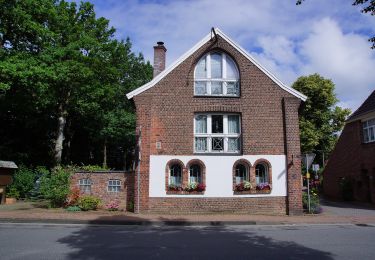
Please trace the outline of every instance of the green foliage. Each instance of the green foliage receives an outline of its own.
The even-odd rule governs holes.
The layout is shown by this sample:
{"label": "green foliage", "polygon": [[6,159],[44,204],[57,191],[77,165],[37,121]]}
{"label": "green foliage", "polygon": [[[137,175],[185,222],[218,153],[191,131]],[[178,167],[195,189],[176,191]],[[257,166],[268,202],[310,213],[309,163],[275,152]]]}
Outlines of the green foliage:
{"label": "green foliage", "polygon": [[[319,197],[317,192],[312,190],[311,192],[310,190],[310,213],[316,213],[314,214],[320,213],[320,204]],[[307,210],[308,210],[308,196],[307,192],[303,192],[302,196],[303,208]]]}
{"label": "green foliage", "polygon": [[317,74],[298,78],[296,82],[295,82],[292,87],[309,97],[308,98],[305,103],[300,118],[301,144],[301,148],[302,152],[314,152],[318,151],[317,154],[320,155],[322,151],[329,154],[332,150],[337,141],[338,133],[342,130],[346,118],[350,113],[350,109],[344,109],[335,105],[338,101],[334,92],[335,86],[331,80],[324,78]]}
{"label": "green foliage", "polygon": [[71,172],[69,169],[65,169],[61,167],[57,167],[49,174],[43,175],[40,179],[40,192],[44,198],[50,200],[50,207],[62,207],[65,203],[67,198],[70,193],[70,178]]}
{"label": "green foliage", "polygon": [[83,196],[78,199],[78,203],[77,205],[84,211],[92,210],[96,210],[97,209],[101,202],[102,201],[98,198],[93,196]]}
{"label": "green foliage", "polygon": [[120,41],[114,39],[115,29],[109,26],[109,21],[104,18],[97,18],[92,4],[85,2],[77,3],[58,0],[44,0],[10,1],[0,0],[0,90],[0,125],[7,125],[0,128],[0,158],[36,165],[42,163],[52,167],[55,154],[54,148],[57,137],[58,118],[64,118],[66,122],[62,127],[65,140],[63,144],[63,163],[90,164],[100,164],[102,160],[102,149],[104,142],[108,144],[110,154],[114,150],[131,151],[134,144],[134,132],[135,120],[133,104],[124,97],[126,93],[147,82],[152,79],[152,66],[145,62],[143,56],[132,53],[130,40]]}
{"label": "green foliage", "polygon": [[97,165],[84,165],[86,166],[81,166],[77,168],[84,171],[92,172],[97,171],[106,171],[110,169],[107,167],[105,167]]}
{"label": "green foliage", "polygon": [[135,211],[134,210],[134,201],[130,201],[128,204],[127,210],[131,212]]}
{"label": "green foliage", "polygon": [[20,167],[16,172],[13,177],[13,183],[10,185],[9,190],[12,195],[16,198],[27,198],[34,187],[36,178],[36,176],[35,172],[31,169],[24,166],[20,166]]}
{"label": "green foliage", "polygon": [[20,198],[20,194],[16,187],[12,186],[11,186],[6,189],[8,189],[6,193],[6,196],[9,198],[14,198],[18,199]]}
{"label": "green foliage", "polygon": [[66,208],[67,211],[72,212],[77,212],[82,211],[80,207],[78,206],[70,206]]}

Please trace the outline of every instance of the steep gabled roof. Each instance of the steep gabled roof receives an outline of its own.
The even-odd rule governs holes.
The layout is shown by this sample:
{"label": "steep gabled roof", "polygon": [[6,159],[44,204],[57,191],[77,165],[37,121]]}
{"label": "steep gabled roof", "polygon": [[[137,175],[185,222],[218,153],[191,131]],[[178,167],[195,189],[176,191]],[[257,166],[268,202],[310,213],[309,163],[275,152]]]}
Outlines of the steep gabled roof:
{"label": "steep gabled roof", "polygon": [[357,118],[367,113],[375,111],[375,89],[370,95],[354,113],[349,117],[347,121],[352,121]]}
{"label": "steep gabled roof", "polygon": [[[188,51],[167,68],[163,71],[151,81],[127,94],[127,98],[130,99],[139,94],[151,88],[161,80],[175,68],[188,58],[191,55],[211,39],[211,33],[206,36]],[[284,84],[275,76],[265,68],[258,62],[245,50],[237,44],[231,39],[223,33],[220,29],[216,28],[215,30],[216,34],[220,36],[230,44],[250,61],[276,83],[281,88],[304,101],[308,98],[298,91]]]}

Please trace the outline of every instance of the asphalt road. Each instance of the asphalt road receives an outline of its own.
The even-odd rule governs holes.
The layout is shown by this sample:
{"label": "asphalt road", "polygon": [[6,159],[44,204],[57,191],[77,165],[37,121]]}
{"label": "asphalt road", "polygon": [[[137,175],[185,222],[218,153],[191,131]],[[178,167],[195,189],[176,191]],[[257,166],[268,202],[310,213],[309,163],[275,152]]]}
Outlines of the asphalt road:
{"label": "asphalt road", "polygon": [[152,258],[159,259],[303,259],[375,259],[375,227],[371,226],[339,225],[270,226],[235,226],[197,227],[176,227],[166,226],[162,227],[148,226],[102,226],[68,225],[20,224],[0,224],[0,260],[17,259],[145,259]]}

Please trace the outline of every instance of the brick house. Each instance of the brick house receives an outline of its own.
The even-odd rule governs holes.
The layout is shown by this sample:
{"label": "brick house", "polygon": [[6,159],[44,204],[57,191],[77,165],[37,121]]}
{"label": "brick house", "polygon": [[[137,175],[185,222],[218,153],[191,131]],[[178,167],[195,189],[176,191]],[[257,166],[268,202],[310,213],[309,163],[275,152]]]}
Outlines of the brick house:
{"label": "brick house", "polygon": [[353,198],[360,201],[365,201],[375,203],[375,91],[370,95],[364,102],[348,119],[337,143],[334,150],[331,155],[323,173],[324,179],[324,192],[326,196],[338,199],[342,199],[342,188],[340,183],[344,177],[351,184],[353,193]]}
{"label": "brick house", "polygon": [[285,85],[256,61],[242,48],[217,28],[216,28],[165,70],[166,47],[160,41],[154,48],[154,77],[152,81],[127,94],[128,98],[134,101],[136,108],[140,160],[135,177],[135,211],[186,213],[195,212],[231,212],[277,214],[302,214],[300,164],[300,147],[298,113],[301,103],[306,100],[306,96]]}

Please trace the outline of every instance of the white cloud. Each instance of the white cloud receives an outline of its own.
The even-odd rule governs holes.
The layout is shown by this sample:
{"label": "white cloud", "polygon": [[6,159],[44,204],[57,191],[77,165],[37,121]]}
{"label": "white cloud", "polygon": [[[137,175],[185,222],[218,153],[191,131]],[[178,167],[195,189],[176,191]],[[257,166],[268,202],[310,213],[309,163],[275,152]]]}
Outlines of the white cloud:
{"label": "white cloud", "polygon": [[306,1],[300,6],[295,6],[295,0],[281,1],[277,0],[259,1],[238,0],[228,1],[221,0],[179,1],[161,1],[133,0],[125,1],[109,0],[105,2],[97,1],[96,10],[99,16],[103,16],[110,19],[112,25],[118,29],[117,37],[124,38],[129,36],[133,44],[134,51],[143,53],[148,60],[152,60],[153,51],[152,46],[159,40],[166,42],[167,52],[167,63],[170,64],[209,32],[212,26],[221,28],[226,34],[245,48],[269,70],[287,84],[293,83],[298,76],[309,74],[316,72],[333,80],[337,87],[337,92],[341,103],[354,109],[368,96],[369,92],[375,88],[375,78],[372,71],[375,67],[375,51],[370,50],[370,44],[366,41],[375,31],[375,19],[369,15],[364,15],[356,8],[352,6],[352,0],[322,0]]}

